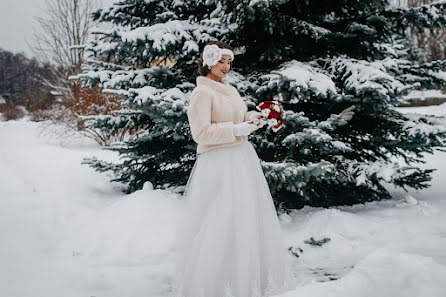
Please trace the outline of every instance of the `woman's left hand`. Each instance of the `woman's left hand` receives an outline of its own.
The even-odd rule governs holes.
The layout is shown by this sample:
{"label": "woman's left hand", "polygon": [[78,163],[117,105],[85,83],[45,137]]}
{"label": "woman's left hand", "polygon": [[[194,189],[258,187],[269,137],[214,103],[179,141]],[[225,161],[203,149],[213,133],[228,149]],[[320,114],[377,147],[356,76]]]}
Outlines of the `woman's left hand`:
{"label": "woman's left hand", "polygon": [[257,112],[254,112],[249,115],[249,120],[252,121],[260,117],[261,115],[261,113],[256,111]]}
{"label": "woman's left hand", "polygon": [[[262,117],[262,116],[261,112],[256,112],[258,111],[251,113],[249,117],[250,122],[254,122],[257,119]],[[256,125],[260,128],[262,128],[266,123],[266,121],[259,121]]]}

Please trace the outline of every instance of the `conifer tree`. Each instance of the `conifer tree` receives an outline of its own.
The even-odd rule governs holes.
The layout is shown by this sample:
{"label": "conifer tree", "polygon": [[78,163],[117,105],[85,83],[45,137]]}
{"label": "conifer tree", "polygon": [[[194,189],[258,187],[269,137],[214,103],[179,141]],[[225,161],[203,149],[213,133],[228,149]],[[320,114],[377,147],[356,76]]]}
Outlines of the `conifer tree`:
{"label": "conifer tree", "polygon": [[214,5],[208,6],[202,1],[153,1],[128,0],[117,2],[108,9],[95,11],[92,18],[110,29],[94,31],[98,38],[85,48],[89,54],[88,63],[83,65],[83,73],[70,79],[81,79],[85,87],[100,86],[104,92],[118,94],[124,97],[123,109],[111,115],[83,117],[88,128],[106,131],[111,135],[118,129],[145,130],[126,142],[116,143],[107,149],[118,151],[124,160],[118,164],[103,161],[96,158],[87,158],[83,162],[102,172],[112,171],[115,177],[111,180],[128,184],[127,193],[141,188],[146,181],[150,181],[157,188],[174,188],[182,191],[195,160],[196,145],[191,138],[186,113],[189,93],[194,88],[199,51],[207,42],[216,39],[221,39],[228,33],[228,29],[221,25],[221,20],[211,14],[216,11]]}
{"label": "conifer tree", "polygon": [[107,163],[94,158],[86,161],[99,171],[113,171],[117,180],[127,183],[129,192],[141,188],[145,181],[151,181],[156,187],[185,186],[194,161],[196,145],[191,138],[186,115],[189,94],[194,87],[198,54],[209,40],[224,40],[236,49],[236,57],[227,80],[238,89],[251,110],[263,100],[271,100],[280,93],[286,112],[285,125],[276,133],[265,127],[250,135],[250,140],[256,148],[276,203],[285,209],[298,208],[304,205],[324,206],[359,203],[391,197],[385,184],[421,189],[428,186],[432,169],[421,170],[415,164],[423,161],[423,153],[432,153],[434,149],[444,147],[445,133],[444,118],[399,113],[394,107],[403,101],[402,96],[413,88],[434,88],[444,86],[445,61],[425,62],[406,37],[407,28],[414,26],[431,28],[445,25],[445,0],[415,8],[394,8],[386,1],[342,1],[239,0],[201,1],[119,1],[109,9],[96,11],[94,19],[114,25],[109,30],[98,32],[101,38],[87,47],[93,54],[82,75],[76,77],[89,86],[99,85],[107,92],[117,93],[126,98],[125,109],[113,116],[91,118],[90,124],[98,128],[114,129],[122,126],[145,129],[146,134],[109,148],[119,151],[124,161],[119,164]]}

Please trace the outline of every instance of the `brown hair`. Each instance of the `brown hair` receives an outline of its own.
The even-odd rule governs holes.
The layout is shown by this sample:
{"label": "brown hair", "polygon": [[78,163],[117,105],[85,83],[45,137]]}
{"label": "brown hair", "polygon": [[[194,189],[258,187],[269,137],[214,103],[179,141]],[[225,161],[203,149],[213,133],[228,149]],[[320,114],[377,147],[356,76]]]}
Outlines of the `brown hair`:
{"label": "brown hair", "polygon": [[[201,52],[198,67],[198,73],[202,76],[203,76],[207,75],[210,71],[208,68],[208,66],[203,66],[203,52]],[[224,42],[220,41],[211,41],[206,44],[208,45],[215,44],[220,48],[224,48],[229,49],[233,52],[233,48],[231,46]],[[231,62],[231,69],[232,67],[232,60]]]}

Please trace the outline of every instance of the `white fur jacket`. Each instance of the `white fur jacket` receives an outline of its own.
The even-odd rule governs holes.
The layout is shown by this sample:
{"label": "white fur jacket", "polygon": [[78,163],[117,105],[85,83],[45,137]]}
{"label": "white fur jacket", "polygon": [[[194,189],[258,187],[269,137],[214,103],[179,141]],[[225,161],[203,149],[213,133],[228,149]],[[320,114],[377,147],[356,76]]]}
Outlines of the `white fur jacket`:
{"label": "white fur jacket", "polygon": [[249,140],[247,136],[235,136],[233,133],[233,125],[245,121],[249,120],[250,114],[257,111],[247,111],[247,107],[245,103],[235,87],[229,85],[226,81],[218,82],[204,76],[197,76],[196,81],[197,87],[191,92],[190,102],[187,113],[193,139],[198,144],[197,149],[198,154],[214,148],[230,146]]}

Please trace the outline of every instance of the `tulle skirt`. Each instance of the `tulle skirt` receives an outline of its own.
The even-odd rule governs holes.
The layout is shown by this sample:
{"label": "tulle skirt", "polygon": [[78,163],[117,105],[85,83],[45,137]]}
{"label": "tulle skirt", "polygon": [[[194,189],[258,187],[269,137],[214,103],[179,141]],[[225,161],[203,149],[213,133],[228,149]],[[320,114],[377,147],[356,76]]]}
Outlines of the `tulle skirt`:
{"label": "tulle skirt", "polygon": [[198,155],[187,184],[185,192],[185,210],[180,216],[177,222],[176,266],[173,292],[175,297],[261,297],[284,292],[289,285],[289,266],[287,262],[287,251],[274,204],[255,149],[250,142],[246,141],[231,147],[224,147],[210,150]]}

